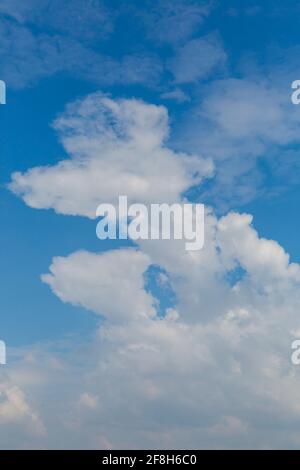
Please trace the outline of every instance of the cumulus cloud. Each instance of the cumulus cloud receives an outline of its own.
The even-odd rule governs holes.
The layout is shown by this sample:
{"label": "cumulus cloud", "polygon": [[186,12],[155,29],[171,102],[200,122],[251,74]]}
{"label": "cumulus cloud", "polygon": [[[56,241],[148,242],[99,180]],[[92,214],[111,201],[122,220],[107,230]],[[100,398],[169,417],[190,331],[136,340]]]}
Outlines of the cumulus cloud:
{"label": "cumulus cloud", "polygon": [[43,275],[42,280],[50,285],[54,293],[63,301],[82,306],[108,318],[110,322],[123,321],[127,322],[134,318],[155,316],[154,301],[150,295],[145,292],[143,275],[149,265],[149,260],[147,256],[133,249],[118,250],[101,254],[94,254],[87,252],[74,253],[67,258],[55,258],[50,268],[51,274]]}
{"label": "cumulus cloud", "polygon": [[[168,134],[168,114],[163,106],[150,105],[138,100],[113,100],[100,94],[94,94],[81,101],[73,103],[55,123],[55,128],[59,131],[61,140],[71,159],[59,162],[56,166],[34,168],[23,174],[15,173],[12,177],[11,189],[23,198],[28,205],[37,208],[52,208],[59,213],[95,217],[98,205],[103,202],[116,203],[119,195],[127,195],[129,202],[174,202],[180,199],[180,194],[212,173],[212,163],[198,156],[172,152],[165,144]],[[173,175],[167,181],[165,175]]]}
{"label": "cumulus cloud", "polygon": [[[65,447],[84,448],[154,448],[200,448],[229,448],[297,447],[299,439],[291,430],[300,423],[298,397],[299,377],[289,358],[291,341],[299,322],[300,266],[290,263],[288,256],[276,242],[260,238],[252,226],[250,215],[232,213],[218,220],[213,214],[208,214],[207,241],[204,250],[195,256],[178,249],[167,248],[158,243],[155,250],[150,242],[143,242],[142,252],[123,249],[102,254],[78,253],[54,261],[50,275],[43,278],[61,299],[85,306],[96,313],[106,313],[106,322],[99,327],[96,338],[77,354],[64,356],[62,370],[70,371],[65,378],[73,387],[60,385],[59,392],[67,398],[63,413],[50,418],[45,409],[42,417],[49,435],[43,439],[47,447],[60,448],[62,435]],[[150,301],[143,289],[142,273],[150,263],[158,263],[166,269],[178,297],[177,312],[170,312],[165,316],[143,315]],[[35,385],[28,383],[27,387],[39,388],[38,396],[43,397],[49,380],[53,380],[53,361],[44,361],[43,368],[37,359],[32,359],[29,369],[33,378],[42,369],[43,379]],[[243,267],[245,275],[233,284],[227,276],[238,264]],[[207,316],[210,306],[208,290],[215,299],[213,312]],[[58,435],[53,434],[53,427],[60,429]],[[136,299],[138,307],[134,306],[130,298]]]}
{"label": "cumulus cloud", "polygon": [[[85,307],[103,318],[93,339],[83,347],[73,343],[69,354],[56,354],[57,358],[39,363],[34,352],[22,375],[18,369],[14,374],[14,383],[31,395],[48,435],[32,441],[51,447],[86,448],[200,448],[233,448],[298,447],[300,438],[292,431],[300,424],[300,409],[298,401],[299,375],[290,361],[291,343],[299,328],[300,290],[300,269],[277,242],[261,238],[252,225],[252,217],[247,214],[230,213],[218,219],[211,209],[207,209],[205,245],[201,252],[186,252],[183,241],[141,241],[135,249],[124,248],[99,254],[80,251],[65,257],[54,257],[49,273],[41,277],[62,301]],[[52,167],[45,167],[14,175],[11,187],[32,207],[53,208],[58,212],[94,217],[94,206],[110,197],[113,201],[122,191],[133,201],[143,202],[184,200],[181,193],[210,173],[211,165],[200,158],[174,152],[163,145],[168,133],[167,109],[134,100],[116,100],[97,94],[70,106],[55,123],[64,146],[72,158]],[[263,128],[264,120],[256,127],[256,108],[236,126],[234,109],[228,123],[222,114],[222,101],[213,115],[226,134],[243,140],[248,126],[254,137],[260,132],[261,141],[287,142],[284,130],[280,133],[282,106],[277,102],[272,117],[280,132]],[[177,302],[162,315],[158,312],[155,294],[147,290],[145,274],[151,266],[159,267],[158,275],[164,271]],[[45,407],[46,391],[50,381],[53,392]],[[239,93],[239,81],[233,88]]]}

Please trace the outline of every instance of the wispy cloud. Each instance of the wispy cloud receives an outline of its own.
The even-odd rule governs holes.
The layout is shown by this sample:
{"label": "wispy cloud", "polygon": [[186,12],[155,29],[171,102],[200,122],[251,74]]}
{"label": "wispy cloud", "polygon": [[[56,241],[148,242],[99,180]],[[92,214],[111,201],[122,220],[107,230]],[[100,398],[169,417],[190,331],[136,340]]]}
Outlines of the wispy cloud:
{"label": "wispy cloud", "polygon": [[21,24],[34,25],[39,28],[50,32],[67,34],[68,36],[77,38],[81,40],[94,40],[104,38],[113,31],[113,16],[112,11],[106,7],[103,1],[99,0],[28,0],[24,2],[21,0],[1,0],[0,13],[3,13],[13,18]]}
{"label": "wispy cloud", "polygon": [[289,155],[290,145],[300,145],[298,128],[300,119],[297,107],[292,105],[290,97],[290,82],[285,82],[284,88],[280,82],[272,80],[270,75],[266,76],[258,75],[248,78],[230,78],[218,81],[214,81],[202,89],[199,101],[185,118],[183,125],[177,137],[191,151],[200,148],[203,155],[212,157],[216,166],[216,179],[206,193],[202,193],[202,197],[208,197],[217,204],[224,202],[227,208],[229,200],[231,204],[243,204],[256,197],[260,190],[262,178],[257,167],[258,158],[263,158],[273,166],[278,156],[276,149],[280,149],[282,161],[284,155]]}
{"label": "wispy cloud", "polygon": [[1,54],[0,65],[1,77],[9,83],[10,87],[21,88],[35,83],[41,78],[54,75],[59,72],[64,72],[73,77],[85,79],[94,83],[105,85],[146,83],[151,86],[159,82],[162,71],[160,60],[153,54],[142,53],[125,55],[118,60],[107,55],[96,52],[92,49],[82,44],[72,37],[56,35],[40,34],[35,34],[27,27],[6,19],[0,18],[0,50]]}
{"label": "wispy cloud", "polygon": [[204,21],[208,16],[213,6],[213,2],[209,1],[200,2],[192,0],[187,1],[179,0],[162,0],[158,2],[147,2],[147,9],[142,15],[142,20],[144,21],[149,37],[155,41],[168,43],[175,45],[183,42],[187,40],[196,32],[200,29]]}
{"label": "wispy cloud", "polygon": [[227,57],[221,42],[217,35],[212,34],[203,38],[194,39],[186,43],[180,48],[177,51],[175,57],[169,60],[169,68],[174,76],[176,83],[181,84],[198,82],[202,79],[207,78],[213,73],[224,70]]}

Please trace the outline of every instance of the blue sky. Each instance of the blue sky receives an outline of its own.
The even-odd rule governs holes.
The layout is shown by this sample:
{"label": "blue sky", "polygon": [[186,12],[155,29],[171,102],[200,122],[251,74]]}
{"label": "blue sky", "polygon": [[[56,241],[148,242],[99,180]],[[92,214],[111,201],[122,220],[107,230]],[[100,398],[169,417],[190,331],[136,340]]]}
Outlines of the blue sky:
{"label": "blue sky", "polygon": [[[27,0],[0,0],[0,78],[7,84],[7,105],[0,106],[1,190],[1,337],[8,344],[9,358],[1,383],[0,424],[10,426],[2,447],[168,447],[279,447],[285,430],[284,447],[299,447],[300,416],[294,391],[300,377],[289,361],[290,343],[299,330],[300,257],[299,242],[300,109],[291,103],[291,82],[299,78],[299,32],[300,2],[292,0],[283,5],[281,1],[173,1]],[[116,242],[101,242],[96,238],[95,201],[107,202],[120,191],[127,192],[132,201],[151,202],[151,197],[181,201],[184,193],[191,202],[202,202],[209,208],[206,246],[198,261],[187,260],[179,249],[139,244],[136,251]],[[51,401],[49,414],[47,387],[51,381],[70,404],[60,423],[61,405],[59,396]],[[222,398],[208,396],[212,387],[220,387]],[[183,381],[190,391],[185,402],[180,394]],[[116,392],[108,406],[111,387],[120,387],[120,397]],[[136,190],[135,181],[146,183],[148,190]],[[78,344],[84,344],[84,358],[78,358]],[[236,269],[244,273],[241,279],[230,276]],[[214,362],[219,354],[225,357],[223,365]],[[81,385],[75,378],[79,367],[83,380]],[[234,401],[243,392],[248,402]],[[157,349],[161,362],[151,355]],[[129,422],[133,423],[127,434],[123,432]],[[200,177],[189,174],[189,165]],[[282,398],[290,392],[289,405]],[[38,357],[45,359],[44,371]],[[259,383],[258,390],[252,390],[253,383]],[[191,154],[197,160],[187,163]],[[167,398],[175,387],[174,398]]]}

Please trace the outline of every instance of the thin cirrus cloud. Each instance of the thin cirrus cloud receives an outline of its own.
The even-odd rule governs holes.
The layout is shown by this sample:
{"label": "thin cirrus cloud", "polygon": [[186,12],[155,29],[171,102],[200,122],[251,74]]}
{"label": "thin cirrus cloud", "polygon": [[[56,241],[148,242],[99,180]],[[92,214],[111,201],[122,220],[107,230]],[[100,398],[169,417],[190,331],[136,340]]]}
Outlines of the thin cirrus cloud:
{"label": "thin cirrus cloud", "polygon": [[98,52],[69,36],[34,33],[25,25],[18,24],[8,19],[0,18],[0,50],[1,54],[0,65],[1,77],[14,88],[21,88],[35,84],[41,78],[52,76],[59,72],[64,72],[76,77],[88,80],[92,82],[104,85],[111,85],[120,83],[127,84],[142,84],[146,83],[151,86],[159,82],[162,71],[162,66],[159,59],[155,55],[142,52],[124,55],[119,61],[107,55]]}
{"label": "thin cirrus cloud", "polygon": [[146,3],[147,8],[142,14],[142,19],[149,37],[156,42],[166,43],[175,46],[186,41],[199,30],[210,13],[214,4],[210,1],[199,1],[167,0],[163,0],[154,4],[151,1]]}
{"label": "thin cirrus cloud", "polygon": [[[149,258],[144,254],[133,249],[119,250],[115,253],[109,252],[99,255],[83,251],[72,254],[67,260],[63,258],[55,258],[48,274],[43,275],[42,280],[49,285],[55,294],[63,301],[82,306],[106,318],[112,323],[122,324],[141,318],[154,317],[156,313],[153,306],[154,300],[145,290],[143,275],[150,263]],[[108,279],[113,279],[113,282],[108,282]],[[128,275],[123,276],[126,270]],[[118,292],[117,299],[114,293]]]}
{"label": "thin cirrus cloud", "polygon": [[[152,87],[160,85],[164,70],[164,62],[157,53],[156,45],[162,40],[182,48],[171,61],[171,68],[178,83],[196,80],[215,68],[217,61],[223,62],[224,58],[216,41],[205,39],[198,39],[185,44],[198,30],[211,11],[211,3],[188,2],[163,0],[154,6],[150,4],[140,8],[120,1],[115,9],[105,2],[99,0],[51,1],[46,0],[23,2],[16,0],[10,2],[3,0],[0,6],[0,48],[1,54],[0,69],[1,75],[13,88],[21,88],[32,85],[42,78],[65,72],[73,76],[104,86],[118,84],[128,85],[133,84],[141,84]],[[136,29],[142,31],[146,52],[139,46],[131,47],[130,52],[123,50],[121,43],[116,57],[109,53],[103,53],[102,49],[111,50],[107,41],[114,37],[116,20],[121,17],[124,22],[123,27],[128,27],[128,19],[137,16]],[[153,34],[155,38],[149,52],[147,46],[147,36]],[[186,79],[180,76],[181,63],[186,69]],[[187,65],[190,56],[192,60]]]}
{"label": "thin cirrus cloud", "polygon": [[169,60],[168,67],[174,76],[175,82],[179,84],[196,83],[210,76],[213,72],[224,71],[227,57],[221,42],[217,36],[212,34],[212,35],[206,37],[190,40],[177,50],[175,57]]}
{"label": "thin cirrus cloud", "polygon": [[[61,72],[102,85],[125,84],[145,84],[152,86],[158,83],[163,69],[161,62],[154,53],[146,53],[142,51],[121,54],[121,57],[115,58],[110,55],[99,51],[99,41],[104,41],[110,37],[114,30],[114,13],[101,2],[97,0],[84,1],[80,0],[73,1],[65,0],[61,2],[36,1],[22,2],[15,0],[9,3],[4,0],[0,6],[0,49],[1,53],[0,66],[1,78],[7,81],[12,88],[23,88],[35,84],[39,79],[51,76]],[[60,15],[56,14],[59,7]]]}
{"label": "thin cirrus cloud", "polygon": [[28,0],[24,2],[21,0],[1,0],[0,13],[7,15],[13,18],[20,24],[25,24],[34,25],[39,28],[45,27],[52,31],[70,35],[72,37],[80,38],[82,40],[89,40],[107,37],[113,30],[113,16],[111,11],[107,8],[102,0],[35,0]]}
{"label": "thin cirrus cloud", "polygon": [[216,167],[216,174],[213,184],[202,193],[202,197],[208,198],[218,205],[228,207],[229,203],[245,204],[256,197],[262,189],[263,179],[257,167],[258,158],[263,159],[272,168],[278,169],[287,164],[286,159],[289,159],[289,167],[292,173],[292,168],[297,169],[293,162],[290,150],[290,146],[298,147],[300,143],[298,130],[299,124],[299,116],[297,108],[291,104],[289,89],[285,89],[287,84],[273,79],[270,71],[266,78],[259,74],[243,78],[228,78],[211,82],[202,89],[200,98],[186,116],[178,129],[176,137],[178,147],[184,144],[191,152],[200,147],[203,155],[212,157]]}
{"label": "thin cirrus cloud", "polygon": [[[205,246],[201,252],[187,254],[181,241],[140,241],[136,247],[97,253],[79,250],[67,256],[56,256],[42,280],[62,302],[83,307],[102,319],[92,339],[81,345],[72,338],[64,349],[43,344],[24,352],[1,378],[0,424],[0,442],[8,448],[199,448],[241,448],[299,448],[300,411],[298,394],[299,380],[289,356],[291,340],[299,335],[300,267],[276,241],[263,239],[252,226],[252,215],[232,212],[218,219],[213,210],[207,208]],[[244,202],[255,193],[254,181],[242,177],[255,172],[256,159],[274,147],[284,149],[297,140],[298,118],[280,84],[258,77],[214,81],[206,86],[200,100],[189,115],[181,136],[184,152],[174,151],[168,142],[169,122],[167,108],[134,99],[114,99],[99,92],[68,105],[53,125],[69,157],[55,165],[32,168],[23,173],[14,173],[9,188],[31,208],[52,209],[61,214],[93,218],[99,202],[116,202],[120,193],[128,194],[130,202],[180,202],[187,190],[197,185],[201,191],[206,181],[216,181],[211,193],[233,200],[234,195]],[[174,80],[181,84],[198,83],[225,57],[221,46],[215,43],[218,60],[213,56],[211,38],[193,39],[194,35],[207,13],[198,2],[189,2],[180,30],[161,27],[167,24],[178,25],[183,3],[177,2],[173,12],[167,0],[154,9],[161,31],[158,41],[177,46],[173,66]],[[60,69],[61,56],[49,46],[49,38],[29,31],[24,7],[15,18],[19,24],[5,18],[2,51],[12,46],[11,33],[16,37],[17,62],[10,62],[18,84],[17,65],[25,68],[28,84],[37,76],[45,76],[45,64],[33,59],[42,50],[51,74]],[[145,274],[153,265],[166,272],[177,303],[160,315],[155,295],[147,290]],[[67,43],[62,40],[60,25],[55,35],[70,70],[77,59],[78,41],[67,33]],[[79,45],[86,63],[100,65],[90,47]],[[197,68],[175,69],[176,59],[183,67],[187,50],[197,62]],[[107,66],[113,76],[119,77],[116,63],[106,56]],[[185,101],[185,96],[175,87],[173,98]],[[32,72],[24,67],[27,59],[32,61]],[[25,53],[20,50],[25,39]],[[88,73],[84,65],[82,76]]]}

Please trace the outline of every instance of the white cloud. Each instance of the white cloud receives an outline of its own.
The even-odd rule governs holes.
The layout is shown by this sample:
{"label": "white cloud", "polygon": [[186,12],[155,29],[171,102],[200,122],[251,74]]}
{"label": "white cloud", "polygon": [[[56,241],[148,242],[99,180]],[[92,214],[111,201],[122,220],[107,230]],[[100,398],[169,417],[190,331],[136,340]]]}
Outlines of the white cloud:
{"label": "white cloud", "polygon": [[[130,202],[174,202],[180,198],[180,194],[194,184],[200,183],[203,178],[212,174],[212,163],[197,156],[176,153],[166,147],[165,142],[168,135],[168,111],[162,106],[150,105],[138,100],[119,100],[115,101],[100,94],[93,94],[81,102],[76,102],[67,108],[67,112],[56,121],[55,127],[60,133],[60,138],[71,159],[62,161],[55,166],[34,168],[23,174],[15,173],[12,177],[11,189],[22,197],[27,204],[36,208],[53,208],[59,213],[95,217],[97,207],[101,202],[116,203],[119,195],[127,195]],[[173,176],[166,179],[166,175]]]}
{"label": "white cloud", "polygon": [[294,281],[300,283],[300,269],[298,264],[291,263],[288,255],[279,244],[274,241],[259,239],[257,234],[253,228],[249,227],[252,221],[252,217],[248,215],[229,214],[227,217],[221,219],[219,223],[219,241],[224,246],[223,253],[223,260],[226,264],[227,257],[230,260],[235,259],[243,266],[256,284],[258,288],[263,289],[268,286],[278,288],[277,282],[280,282],[283,288],[283,283]]}
{"label": "white cloud", "polygon": [[154,301],[150,295],[145,292],[143,275],[149,265],[149,260],[147,256],[133,249],[125,249],[99,254],[94,254],[86,252],[80,252],[74,253],[67,258],[55,258],[50,269],[51,273],[42,277],[43,281],[49,284],[55,294],[63,301],[82,306],[106,317],[112,322],[128,321],[136,318],[155,316],[155,311],[152,305]]}
{"label": "white cloud", "polygon": [[116,84],[144,84],[152,86],[159,82],[162,71],[162,66],[158,57],[153,54],[139,53],[123,54],[119,59],[115,59],[109,55],[100,53],[82,41],[69,35],[62,35],[58,33],[49,34],[34,32],[25,24],[20,24],[0,16],[0,69],[1,77],[13,88],[22,88],[34,84],[37,80],[54,75],[60,72],[65,72],[74,77],[84,79],[104,86]]}
{"label": "white cloud", "polygon": [[227,57],[220,40],[216,35],[212,35],[198,39],[194,39],[186,43],[180,48],[177,51],[176,56],[169,61],[169,68],[174,76],[176,83],[183,84],[191,82],[196,82],[207,77],[213,73],[224,69]]}
{"label": "white cloud", "polygon": [[[299,390],[299,374],[290,361],[290,345],[299,326],[300,295],[300,265],[290,262],[289,256],[277,242],[261,238],[251,225],[252,217],[246,214],[231,213],[219,219],[207,209],[205,248],[199,252],[186,252],[181,241],[143,241],[137,249],[122,249],[99,254],[80,251],[67,257],[55,257],[49,271],[43,279],[60,299],[86,308],[105,317],[93,339],[83,347],[74,342],[67,352],[50,361],[34,352],[30,361],[21,362],[9,371],[10,379],[29,395],[47,430],[47,436],[30,441],[29,446],[44,443],[47,447],[104,448],[226,448],[298,447],[300,437],[293,433],[300,423]],[[93,95],[82,102],[74,103],[56,123],[71,159],[51,168],[35,169],[14,177],[14,189],[22,194],[28,204],[37,207],[53,207],[60,212],[92,216],[94,203],[100,198],[116,197],[123,191],[142,202],[166,198],[179,200],[181,191],[194,183],[197,164],[202,175],[207,175],[208,163],[175,153],[163,145],[168,129],[167,113],[164,107],[153,106],[134,100],[112,100],[102,95]],[[161,319],[155,310],[155,298],[145,288],[144,273],[154,263],[164,271],[176,295],[176,305]],[[255,124],[256,110],[236,128],[224,119],[221,111],[213,117],[230,136],[245,138],[245,127],[267,140],[286,141],[285,133],[276,133]],[[277,104],[274,120],[279,130],[281,106]],[[145,192],[140,181],[151,182]],[[95,185],[93,181],[94,171],[89,168],[97,168]],[[234,274],[239,268],[242,273],[235,278]],[[110,184],[99,188],[107,179]],[[95,158],[100,164],[93,167]],[[13,441],[19,443],[19,434]]]}
{"label": "white cloud", "polygon": [[37,413],[33,411],[26,398],[22,390],[16,386],[10,385],[0,385],[0,423],[4,426],[16,425],[21,424],[29,432],[40,437],[46,437],[46,432],[45,427]]}
{"label": "white cloud", "polygon": [[[295,108],[290,104],[290,88],[285,95],[268,81],[258,81],[243,79],[226,79],[212,83],[209,92],[204,99],[200,112],[203,117],[216,126],[218,131],[229,140],[236,140],[241,146],[241,140],[256,141],[258,146],[260,142],[263,145],[269,142],[276,144],[286,144],[296,137],[297,125]],[[264,112],[261,111],[263,105]]]}
{"label": "white cloud", "polygon": [[179,88],[175,88],[174,90],[168,91],[165,92],[161,94],[161,98],[165,100],[174,100],[178,102],[179,103],[183,103],[189,101],[190,101],[190,99],[188,95],[182,90]]}
{"label": "white cloud", "polygon": [[[173,44],[182,44],[189,39],[192,34],[197,31],[212,9],[210,1],[205,3],[162,0],[154,5],[150,2],[136,6],[121,2],[114,8],[107,2],[99,0],[29,0],[25,2],[20,0],[2,0],[0,6],[0,76],[9,83],[11,88],[21,88],[30,86],[44,77],[49,77],[61,72],[67,73],[73,78],[83,79],[102,86],[140,84],[153,88],[159,85],[164,71],[163,62],[155,51],[149,54],[144,51],[143,45],[127,46],[127,41],[119,42],[116,53],[111,53],[109,40],[114,34],[116,20],[120,21],[124,29],[135,28],[133,33],[129,33],[129,38],[135,33],[140,35],[140,28],[143,23],[150,37]],[[137,20],[132,22],[133,17]]]}
{"label": "white cloud", "polygon": [[[189,256],[180,249],[172,250],[161,246],[154,251],[150,243],[142,246],[147,255],[125,249],[98,255],[90,253],[76,254],[54,261],[51,275],[46,279],[60,298],[86,306],[96,312],[106,310],[107,323],[100,325],[96,339],[77,354],[78,345],[74,345],[73,354],[63,356],[66,387],[59,379],[57,388],[67,402],[63,414],[56,413],[51,419],[44,408],[43,418],[49,437],[44,439],[48,447],[65,447],[92,448],[97,446],[115,448],[200,448],[220,448],[234,448],[297,447],[297,439],[292,430],[300,423],[300,408],[298,402],[299,375],[290,361],[290,347],[293,331],[298,324],[300,291],[299,266],[291,264],[281,247],[273,241],[261,239],[251,226],[251,216],[230,214],[219,220],[209,215],[208,240],[204,251],[195,256]],[[130,297],[139,304],[142,286],[142,273],[150,262],[159,262],[162,267],[168,267],[169,276],[178,296],[177,314],[162,319],[152,315],[143,315],[145,299],[138,308],[131,305]],[[55,380],[49,361],[35,360],[30,367],[44,370],[38,395],[43,399],[48,381]],[[238,262],[245,269],[245,276],[233,285],[226,276]],[[208,300],[210,296],[215,298],[213,315],[206,314],[212,307]],[[49,406],[56,408],[54,395]],[[53,427],[60,430],[58,435],[53,434]]]}
{"label": "white cloud", "polygon": [[299,113],[297,107],[292,105],[290,97],[290,84],[285,81],[284,86],[274,77],[280,77],[274,70],[274,76],[269,73],[263,79],[261,75],[238,79],[226,79],[212,82],[202,89],[200,100],[184,119],[182,126],[178,126],[178,138],[179,145],[183,145],[191,151],[200,148],[203,155],[212,157],[216,166],[216,176],[213,185],[202,195],[203,199],[208,197],[216,203],[229,202],[233,204],[245,204],[259,193],[262,177],[257,168],[257,159],[261,157],[275,166],[278,159],[282,162],[289,157],[290,146],[299,146]]}

